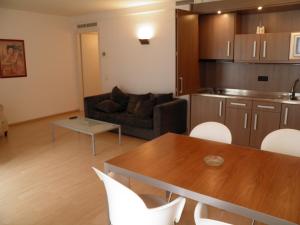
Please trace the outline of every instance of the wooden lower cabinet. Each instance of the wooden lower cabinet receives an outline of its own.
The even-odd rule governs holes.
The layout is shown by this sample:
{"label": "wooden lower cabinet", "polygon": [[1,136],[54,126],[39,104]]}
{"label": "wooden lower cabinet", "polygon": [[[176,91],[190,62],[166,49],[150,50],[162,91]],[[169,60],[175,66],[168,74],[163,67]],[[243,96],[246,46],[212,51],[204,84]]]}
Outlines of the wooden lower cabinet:
{"label": "wooden lower cabinet", "polygon": [[251,125],[251,115],[252,101],[245,100],[231,99],[227,99],[226,102],[226,114],[225,125],[230,129],[232,136],[232,144],[247,146],[249,145]]}
{"label": "wooden lower cabinet", "polygon": [[195,94],[196,95],[191,95],[191,129],[192,129],[199,124],[205,122],[213,121],[223,123],[224,125],[225,119],[225,98],[212,97],[208,96],[203,96]]}
{"label": "wooden lower cabinet", "polygon": [[250,146],[253,147],[260,149],[263,139],[270,133],[280,128],[281,107],[281,103],[259,102],[255,102],[255,100],[253,104],[252,117],[251,133],[250,138]]}
{"label": "wooden lower cabinet", "polygon": [[280,128],[285,128],[296,129],[300,130],[300,105],[282,104],[282,110],[281,119]]}
{"label": "wooden lower cabinet", "polygon": [[232,136],[232,143],[237,145],[250,146],[259,149],[264,138],[271,132],[281,128],[291,128],[300,130],[300,105],[284,104],[266,101],[257,101],[233,98],[212,97],[195,94],[191,96],[191,129],[201,123],[211,121],[219,122],[225,124],[230,129]]}

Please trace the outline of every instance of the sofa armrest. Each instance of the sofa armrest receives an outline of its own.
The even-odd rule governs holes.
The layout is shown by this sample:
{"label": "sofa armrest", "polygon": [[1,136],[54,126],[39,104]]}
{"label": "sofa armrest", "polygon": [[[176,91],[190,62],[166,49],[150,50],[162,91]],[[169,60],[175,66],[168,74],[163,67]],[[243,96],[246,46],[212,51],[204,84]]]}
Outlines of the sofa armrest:
{"label": "sofa armrest", "polygon": [[89,117],[90,114],[91,116],[91,112],[94,107],[97,103],[110,98],[111,94],[112,93],[105,93],[107,94],[103,94],[94,96],[85,97],[84,100],[84,107],[85,117]]}
{"label": "sofa armrest", "polygon": [[154,132],[156,137],[168,132],[180,133],[184,133],[186,131],[187,123],[187,101],[183,99],[175,99],[173,101],[155,106],[154,109],[153,120]]}

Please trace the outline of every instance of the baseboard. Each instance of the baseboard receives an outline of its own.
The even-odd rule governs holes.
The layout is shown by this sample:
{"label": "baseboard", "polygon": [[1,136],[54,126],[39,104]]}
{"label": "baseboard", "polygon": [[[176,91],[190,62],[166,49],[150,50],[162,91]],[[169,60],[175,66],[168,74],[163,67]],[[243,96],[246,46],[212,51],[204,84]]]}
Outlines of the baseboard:
{"label": "baseboard", "polygon": [[66,114],[74,113],[79,112],[77,113],[81,112],[80,109],[75,109],[77,110],[73,110],[60,113],[48,115],[46,116],[40,117],[33,119],[22,121],[14,123],[10,123],[9,126],[14,126],[27,123],[34,122],[45,119],[57,116],[60,116]]}

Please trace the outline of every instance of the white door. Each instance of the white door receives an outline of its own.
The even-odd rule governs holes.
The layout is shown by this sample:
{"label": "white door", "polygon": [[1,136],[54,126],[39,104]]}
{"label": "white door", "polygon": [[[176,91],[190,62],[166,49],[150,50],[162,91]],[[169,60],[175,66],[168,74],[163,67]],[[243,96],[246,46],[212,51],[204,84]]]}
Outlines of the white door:
{"label": "white door", "polygon": [[83,93],[83,97],[97,95],[101,94],[101,84],[99,54],[99,41],[98,32],[89,32],[85,33],[82,33],[80,37],[81,47],[81,55],[82,75]]}

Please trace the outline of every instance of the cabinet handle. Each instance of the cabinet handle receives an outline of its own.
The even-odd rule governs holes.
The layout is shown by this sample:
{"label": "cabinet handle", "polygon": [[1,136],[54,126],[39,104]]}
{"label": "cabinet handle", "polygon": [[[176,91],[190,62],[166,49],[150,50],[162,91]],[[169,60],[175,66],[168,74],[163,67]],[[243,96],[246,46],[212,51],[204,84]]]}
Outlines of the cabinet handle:
{"label": "cabinet handle", "polygon": [[285,109],[284,123],[284,125],[287,125],[288,121],[288,110],[289,110],[287,106]]}
{"label": "cabinet handle", "polygon": [[256,132],[257,128],[258,116],[259,115],[255,114],[254,119],[254,129]]}
{"label": "cabinet handle", "polygon": [[265,109],[269,109],[273,110],[276,108],[273,106],[259,105],[257,105],[257,108]]}
{"label": "cabinet handle", "polygon": [[227,43],[227,57],[231,56],[230,55],[230,50],[231,42],[229,40]]}
{"label": "cabinet handle", "polygon": [[245,112],[244,123],[244,129],[247,129],[248,118],[248,114],[246,113]]}
{"label": "cabinet handle", "polygon": [[239,106],[246,107],[246,104],[245,103],[241,103],[231,102],[230,105]]}
{"label": "cabinet handle", "polygon": [[268,41],[264,41],[263,44],[263,58],[266,58],[267,42]]}
{"label": "cabinet handle", "polygon": [[256,51],[257,45],[257,41],[254,41],[253,44],[253,58],[256,58]]}
{"label": "cabinet handle", "polygon": [[222,117],[222,111],[223,105],[223,101],[220,101],[219,104],[219,117]]}
{"label": "cabinet handle", "polygon": [[180,83],[180,89],[179,93],[182,94],[183,92],[183,77],[179,77]]}

